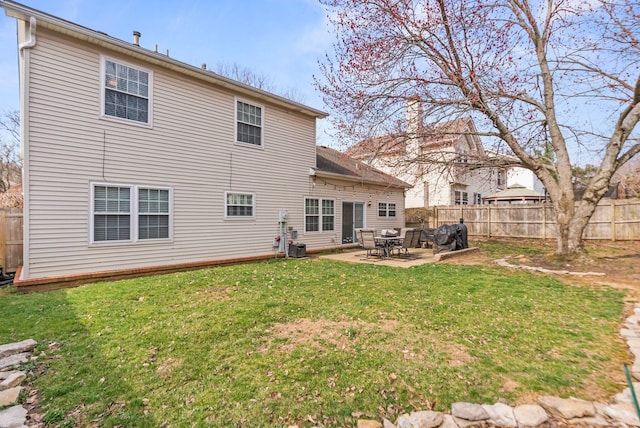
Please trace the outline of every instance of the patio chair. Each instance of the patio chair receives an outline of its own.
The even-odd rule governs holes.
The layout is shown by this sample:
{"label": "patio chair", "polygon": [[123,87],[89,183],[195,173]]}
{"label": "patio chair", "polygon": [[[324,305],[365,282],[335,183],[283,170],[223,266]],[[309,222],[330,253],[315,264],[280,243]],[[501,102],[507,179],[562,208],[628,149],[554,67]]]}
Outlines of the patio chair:
{"label": "patio chair", "polygon": [[416,248],[419,244],[420,237],[421,231],[413,229],[410,229],[405,232],[404,238],[401,245],[394,246],[394,250],[398,251],[398,255],[402,255],[409,256],[409,248]]}
{"label": "patio chair", "polygon": [[372,255],[380,256],[383,251],[383,246],[377,243],[374,237],[374,231],[368,230],[360,230],[360,240],[363,249],[367,250],[367,259]]}

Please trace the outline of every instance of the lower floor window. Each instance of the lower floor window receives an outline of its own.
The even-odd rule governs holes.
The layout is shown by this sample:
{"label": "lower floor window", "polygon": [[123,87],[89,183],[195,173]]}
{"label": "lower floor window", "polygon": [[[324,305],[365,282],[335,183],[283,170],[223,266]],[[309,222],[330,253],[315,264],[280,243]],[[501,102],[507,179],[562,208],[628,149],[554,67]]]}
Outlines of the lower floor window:
{"label": "lower floor window", "polygon": [[380,202],[378,204],[378,216],[381,217],[396,217],[396,204],[394,203]]}
{"label": "lower floor window", "polygon": [[457,205],[467,205],[468,203],[468,192],[460,191],[456,190],[455,192],[454,190],[454,204]]}
{"label": "lower floor window", "polygon": [[254,213],[254,195],[250,193],[241,193],[227,192],[225,201],[226,211],[226,217],[253,217]]}
{"label": "lower floor window", "polygon": [[305,200],[305,232],[332,231],[335,229],[335,201],[331,199],[307,198]]}
{"label": "lower floor window", "polygon": [[138,235],[139,239],[169,239],[169,189],[140,188],[138,191]]}
{"label": "lower floor window", "polygon": [[[144,187],[140,186],[129,186],[92,184],[92,242],[115,241],[139,241],[157,239],[169,239],[171,219],[170,206],[170,189]],[[131,230],[137,231],[132,235]]]}

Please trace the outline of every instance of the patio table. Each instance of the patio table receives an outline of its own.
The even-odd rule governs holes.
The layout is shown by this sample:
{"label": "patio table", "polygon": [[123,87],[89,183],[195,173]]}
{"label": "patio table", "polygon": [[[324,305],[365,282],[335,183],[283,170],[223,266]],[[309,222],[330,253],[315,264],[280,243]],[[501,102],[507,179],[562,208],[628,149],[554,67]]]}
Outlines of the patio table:
{"label": "patio table", "polygon": [[386,258],[390,258],[392,255],[392,251],[393,247],[397,245],[401,245],[403,241],[403,238],[399,236],[375,236],[374,238],[377,242],[383,246],[383,256]]}

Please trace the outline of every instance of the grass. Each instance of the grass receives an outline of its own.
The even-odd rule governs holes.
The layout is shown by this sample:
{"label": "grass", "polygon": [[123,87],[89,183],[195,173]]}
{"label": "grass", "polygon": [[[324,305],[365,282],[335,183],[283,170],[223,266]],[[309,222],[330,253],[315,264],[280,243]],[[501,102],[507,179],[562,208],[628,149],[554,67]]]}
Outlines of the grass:
{"label": "grass", "polygon": [[395,420],[399,414],[417,409],[447,410],[456,401],[520,403],[538,393],[593,398],[585,394],[614,394],[619,388],[606,374],[619,369],[626,350],[615,338],[623,309],[623,293],[609,288],[570,287],[548,277],[477,266],[426,265],[405,269],[315,260],[278,260],[91,285],[69,290],[25,295],[1,294],[0,343],[33,338],[39,342],[38,351],[47,354],[39,358],[31,380],[42,396],[41,409],[53,426],[87,426],[98,420],[100,426],[158,426],[166,421],[172,426],[313,426],[317,425],[354,426],[358,417]]}

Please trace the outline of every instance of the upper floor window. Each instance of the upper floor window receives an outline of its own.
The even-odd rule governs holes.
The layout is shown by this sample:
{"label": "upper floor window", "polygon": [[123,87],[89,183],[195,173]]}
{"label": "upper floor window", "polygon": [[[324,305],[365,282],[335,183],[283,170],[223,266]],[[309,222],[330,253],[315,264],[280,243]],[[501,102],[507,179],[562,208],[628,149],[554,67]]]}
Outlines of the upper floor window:
{"label": "upper floor window", "polygon": [[110,60],[104,59],[104,103],[103,107],[104,115],[114,117],[130,120],[147,124],[150,123],[149,116],[150,81],[150,73],[146,71],[139,69]]}
{"label": "upper floor window", "polygon": [[497,173],[497,184],[498,186],[502,186],[506,184],[506,172],[503,170],[498,170]]}
{"label": "upper floor window", "polygon": [[236,138],[237,142],[252,144],[258,146],[262,146],[262,128],[263,116],[262,107],[261,107],[237,100],[236,103]]}
{"label": "upper floor window", "polygon": [[378,205],[378,216],[381,217],[396,217],[396,204],[394,203],[379,202]]}
{"label": "upper floor window", "polygon": [[250,193],[242,193],[226,192],[226,201],[225,199],[226,213],[226,217],[253,217],[254,213],[254,195]]}
{"label": "upper floor window", "polygon": [[305,201],[305,232],[329,231],[333,231],[335,227],[335,201],[330,199],[306,198]]}

